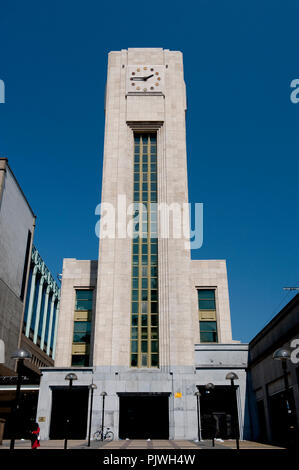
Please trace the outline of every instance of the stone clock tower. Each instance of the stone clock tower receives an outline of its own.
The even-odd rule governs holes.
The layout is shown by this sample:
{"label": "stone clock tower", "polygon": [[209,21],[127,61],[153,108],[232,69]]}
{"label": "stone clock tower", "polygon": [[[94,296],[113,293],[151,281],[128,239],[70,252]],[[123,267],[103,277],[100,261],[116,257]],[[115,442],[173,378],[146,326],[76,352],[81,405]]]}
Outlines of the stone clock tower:
{"label": "stone clock tower", "polygon": [[[222,399],[226,392],[225,374],[238,366],[239,386],[235,400],[239,409],[239,425],[242,436],[245,396],[245,374],[247,347],[232,340],[226,266],[225,260],[190,260],[189,213],[184,212],[188,198],[185,114],[186,110],[186,89],[184,79],[182,53],[158,48],[136,48],[109,53],[105,106],[105,131],[98,261],[64,259],[55,369],[43,368],[38,414],[44,418],[40,423],[42,436],[57,439],[64,414],[58,412],[67,374],[72,371],[77,376],[69,406],[74,430],[78,421],[84,438],[89,427],[90,394],[88,386],[92,383],[97,386],[92,413],[91,430],[97,429],[102,419],[103,399],[101,393],[106,392],[104,420],[113,431],[116,439],[135,438],[196,439],[198,431],[196,391],[210,381],[222,389]],[[178,236],[171,228],[174,219],[185,222],[185,226]],[[109,233],[103,208],[112,210],[113,219]],[[128,224],[130,216],[134,216],[135,224]],[[79,400],[82,404],[80,411],[76,405]],[[169,220],[165,215],[171,213]]]}
{"label": "stone clock tower", "polygon": [[119,195],[125,195],[127,205],[142,203],[144,211],[139,217],[148,224],[145,231],[141,232],[139,239],[125,238],[106,239],[101,236],[99,258],[96,309],[95,335],[104,339],[95,343],[94,362],[98,365],[113,367],[132,367],[133,363],[139,368],[154,366],[152,359],[161,372],[169,372],[170,368],[194,367],[194,329],[191,304],[190,287],[190,252],[186,246],[186,239],[159,238],[159,210],[154,211],[154,204],[165,204],[169,207],[175,203],[181,209],[188,201],[185,126],[186,99],[183,72],[182,53],[158,49],[130,49],[122,52],[109,53],[106,104],[106,123],[102,193],[102,202],[108,202],[116,208],[116,220],[119,220],[118,205]]}

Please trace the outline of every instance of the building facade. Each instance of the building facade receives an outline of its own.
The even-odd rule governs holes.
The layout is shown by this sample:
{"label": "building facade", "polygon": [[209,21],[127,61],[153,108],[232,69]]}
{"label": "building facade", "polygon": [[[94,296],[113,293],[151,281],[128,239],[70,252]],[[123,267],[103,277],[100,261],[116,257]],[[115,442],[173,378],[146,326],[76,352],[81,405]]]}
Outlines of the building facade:
{"label": "building facade", "polygon": [[[252,414],[254,418],[255,440],[280,445],[288,445],[288,429],[292,426],[298,437],[299,421],[299,352],[298,348],[299,342],[299,293],[249,342],[249,377],[255,400],[251,404]],[[286,348],[294,353],[287,362],[287,371],[286,369],[288,388],[287,392],[282,362],[273,358],[274,352],[281,348]]]}
{"label": "building facade", "polygon": [[4,342],[5,354],[4,363],[0,364],[0,375],[11,375],[15,369],[15,361],[10,358],[11,354],[18,348],[21,334],[20,328],[24,312],[26,290],[30,260],[30,256],[35,226],[35,216],[8,163],[8,159],[4,158],[0,158],[0,339]]}
{"label": "building facade", "polygon": [[22,422],[25,426],[23,431],[19,425],[19,431],[25,433],[31,418],[35,418],[39,388],[40,374],[40,366],[54,366],[55,348],[55,337],[59,307],[60,289],[33,244],[36,217],[8,163],[8,159],[0,157],[0,345],[0,418],[5,419],[5,437],[9,437],[11,432],[11,411],[15,396],[17,380],[17,362],[10,357],[19,347],[31,352],[32,358],[24,361],[23,376],[23,382],[21,393]]}
{"label": "building facade", "polygon": [[[185,114],[186,110],[186,93],[181,52],[151,48],[123,50],[109,53],[105,108],[105,131],[99,253],[98,261],[64,259],[55,364],[55,368],[43,368],[38,410],[42,438],[61,438],[66,418],[70,420],[73,438],[87,436],[90,399],[88,386],[93,383],[96,387],[91,426],[92,432],[100,426],[102,414],[102,392],[106,392],[105,405],[105,425],[111,427],[117,438],[170,438],[193,439],[198,437],[197,406],[196,391],[202,390],[201,418],[203,426],[216,412],[223,437],[232,436],[233,418],[236,409],[240,434],[244,436],[247,346],[232,340],[226,264],[224,260],[191,260],[188,197]],[[235,395],[231,396],[226,374],[235,370],[239,377]],[[70,395],[65,377],[72,370],[78,377]],[[208,397],[202,388],[209,381],[216,386]],[[70,407],[62,413],[66,395]],[[227,393],[227,407],[221,398]],[[79,413],[77,405],[79,398],[82,405]],[[215,403],[212,412],[210,395]]]}
{"label": "building facade", "polygon": [[59,310],[60,300],[60,288],[42,258],[37,249],[33,245],[31,256],[28,284],[28,292],[26,298],[26,302],[23,321],[23,326],[21,340],[21,346],[31,352],[33,358],[33,363],[39,368],[46,365],[54,365]]}

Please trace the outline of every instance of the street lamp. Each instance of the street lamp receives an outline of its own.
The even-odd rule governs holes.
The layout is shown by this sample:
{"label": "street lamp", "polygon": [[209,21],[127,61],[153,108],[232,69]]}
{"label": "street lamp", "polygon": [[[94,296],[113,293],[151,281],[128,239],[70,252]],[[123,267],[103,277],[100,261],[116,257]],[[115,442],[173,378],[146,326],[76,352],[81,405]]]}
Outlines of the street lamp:
{"label": "street lamp", "polygon": [[[211,393],[211,392],[215,387],[216,386],[212,383],[207,383],[205,386],[205,388],[207,393]],[[213,425],[212,440],[212,446],[215,447],[215,434],[214,427]],[[212,418],[212,413],[211,415],[211,420]]]}
{"label": "street lamp", "polygon": [[92,411],[93,403],[93,394],[95,389],[97,389],[97,388],[96,384],[93,383],[89,385],[90,393],[91,391],[90,404],[90,408],[89,425],[88,442],[88,447],[90,446],[91,430]]}
{"label": "street lamp", "polygon": [[200,422],[200,418],[199,407],[200,397],[201,395],[199,391],[196,391],[194,395],[196,396],[197,400],[197,416],[198,432],[198,439],[199,443],[201,441],[201,437]]}
{"label": "street lamp", "polygon": [[[235,407],[233,407],[233,420],[234,426],[233,426],[235,434],[236,442],[236,446],[238,450],[239,448],[239,433],[238,414],[238,409],[236,413],[235,411],[234,413]],[[235,390],[234,380],[238,380],[239,378],[237,374],[233,372],[231,372],[226,375],[226,380],[230,380],[231,382],[232,397],[236,399],[236,395]]]}
{"label": "street lamp", "polygon": [[285,391],[286,406],[288,415],[287,421],[288,429],[288,435],[289,445],[291,440],[292,417],[292,408],[289,391],[289,384],[288,380],[287,363],[289,359],[290,361],[291,354],[290,350],[287,348],[280,348],[275,351],[273,355],[273,359],[281,361],[283,372]]}
{"label": "street lamp", "polygon": [[103,398],[102,405],[102,432],[101,437],[102,443],[104,440],[104,416],[105,402],[105,398],[107,395],[108,394],[104,391],[100,393]]}
{"label": "street lamp", "polygon": [[23,364],[25,359],[31,359],[32,356],[31,353],[23,349],[17,349],[10,357],[18,361],[17,366],[18,377],[17,378],[17,383],[15,403],[12,410],[13,434],[10,445],[10,449],[14,449],[15,439],[15,425],[17,421],[17,415],[19,414],[20,398],[20,394],[22,378]]}
{"label": "street lamp", "polygon": [[69,409],[68,410],[69,416],[67,416],[66,421],[65,437],[64,446],[65,451],[67,448],[67,442],[69,431],[70,413],[71,399],[70,401],[71,396],[71,392],[73,383],[73,381],[78,379],[77,375],[74,373],[70,373],[65,376],[65,380],[68,380],[69,382],[69,401],[68,405]]}

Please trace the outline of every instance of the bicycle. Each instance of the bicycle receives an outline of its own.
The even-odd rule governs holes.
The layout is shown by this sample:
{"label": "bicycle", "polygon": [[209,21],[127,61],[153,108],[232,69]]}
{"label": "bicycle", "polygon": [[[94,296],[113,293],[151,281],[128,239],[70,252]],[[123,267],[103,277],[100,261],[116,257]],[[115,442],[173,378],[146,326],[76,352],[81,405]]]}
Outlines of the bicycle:
{"label": "bicycle", "polygon": [[114,438],[114,433],[107,427],[105,432],[105,427],[104,430],[104,435],[102,440],[102,429],[96,431],[93,435],[93,439],[97,441],[105,440],[109,442],[113,440]]}

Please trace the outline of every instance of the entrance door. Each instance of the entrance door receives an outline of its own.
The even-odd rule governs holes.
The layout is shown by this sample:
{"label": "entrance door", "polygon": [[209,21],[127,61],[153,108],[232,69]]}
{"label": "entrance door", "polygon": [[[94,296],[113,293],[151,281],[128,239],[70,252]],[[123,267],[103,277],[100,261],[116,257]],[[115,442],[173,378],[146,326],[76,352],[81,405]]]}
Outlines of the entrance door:
{"label": "entrance door", "polygon": [[[295,439],[295,436],[289,434],[290,426],[294,431],[294,435],[296,432],[296,420],[296,413],[294,413],[295,407],[294,395],[292,390],[289,390],[289,408],[288,408],[286,399],[285,392],[280,392],[276,394],[269,397],[270,409],[271,417],[270,415],[271,422],[272,438],[272,442],[277,445],[286,446],[289,444],[291,439]],[[293,413],[290,413],[290,410],[293,410]]]}
{"label": "entrance door", "polygon": [[199,390],[201,394],[200,398],[201,430],[203,439],[210,439],[214,437],[218,438],[227,439],[235,438],[237,433],[239,433],[239,426],[237,418],[238,414],[235,390],[232,392],[231,386],[217,386],[208,392],[203,386],[199,386]]}
{"label": "entrance door", "polygon": [[89,395],[88,387],[72,387],[72,391],[65,387],[58,387],[52,389],[52,406],[50,432],[50,439],[85,439],[87,432],[88,397]]}
{"label": "entrance door", "polygon": [[168,394],[119,394],[120,398],[120,409],[119,432],[119,437],[122,439],[169,439],[169,419],[168,398]]}

